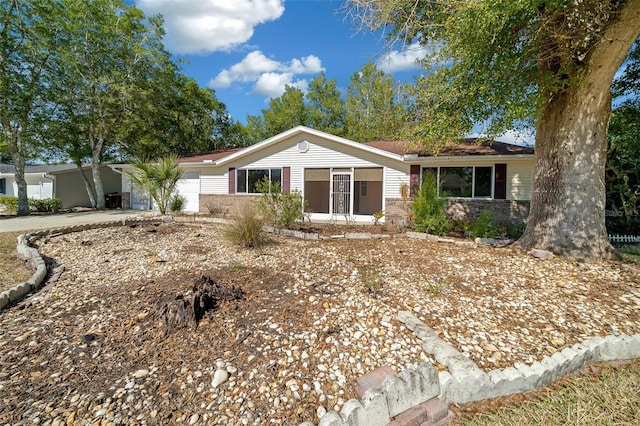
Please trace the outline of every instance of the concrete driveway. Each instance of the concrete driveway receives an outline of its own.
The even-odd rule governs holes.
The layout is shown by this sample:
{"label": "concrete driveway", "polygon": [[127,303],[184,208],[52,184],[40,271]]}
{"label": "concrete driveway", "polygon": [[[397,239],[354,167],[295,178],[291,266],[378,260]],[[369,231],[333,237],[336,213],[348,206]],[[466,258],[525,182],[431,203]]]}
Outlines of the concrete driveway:
{"label": "concrete driveway", "polygon": [[106,210],[104,211],[91,211],[45,215],[34,215],[18,217],[0,216],[0,232],[17,232],[22,231],[63,227],[91,223],[109,222],[131,218],[151,217],[160,213],[156,211],[126,210]]}

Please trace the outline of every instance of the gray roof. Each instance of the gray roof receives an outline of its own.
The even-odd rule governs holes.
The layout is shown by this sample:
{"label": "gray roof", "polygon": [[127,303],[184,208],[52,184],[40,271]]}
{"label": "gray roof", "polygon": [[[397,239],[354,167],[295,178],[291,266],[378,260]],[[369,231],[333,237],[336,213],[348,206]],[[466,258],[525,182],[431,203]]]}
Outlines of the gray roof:
{"label": "gray roof", "polygon": [[[62,173],[73,170],[77,170],[77,166],[74,164],[69,163],[67,164],[63,164],[49,165],[45,164],[31,165],[25,165],[25,173],[44,173],[51,174]],[[15,173],[15,166],[8,164],[0,164],[0,173],[11,174]],[[87,164],[83,164],[83,168],[87,168],[91,166]]]}

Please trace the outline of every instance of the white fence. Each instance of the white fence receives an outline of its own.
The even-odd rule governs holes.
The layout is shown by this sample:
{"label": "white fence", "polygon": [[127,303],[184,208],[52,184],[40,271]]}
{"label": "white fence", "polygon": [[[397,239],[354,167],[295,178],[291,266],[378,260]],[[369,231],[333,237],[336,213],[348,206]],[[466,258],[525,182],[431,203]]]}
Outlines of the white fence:
{"label": "white fence", "polygon": [[623,244],[629,244],[640,243],[640,236],[622,235],[609,235],[608,237],[610,242],[612,243]]}

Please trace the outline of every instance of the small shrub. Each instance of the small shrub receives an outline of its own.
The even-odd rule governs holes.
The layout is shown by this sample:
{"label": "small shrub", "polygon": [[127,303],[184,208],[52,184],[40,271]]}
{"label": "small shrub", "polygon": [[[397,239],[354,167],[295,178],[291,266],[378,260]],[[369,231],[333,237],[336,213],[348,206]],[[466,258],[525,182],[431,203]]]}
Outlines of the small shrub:
{"label": "small shrub", "polygon": [[259,204],[260,208],[269,222],[290,230],[296,221],[304,219],[303,212],[303,201],[302,196],[299,191],[292,191],[287,194],[283,194],[279,182],[272,183],[266,176],[262,181],[256,184],[257,190],[263,194]]}
{"label": "small shrub", "polygon": [[416,231],[429,233],[437,235],[446,235],[451,228],[452,224],[446,213],[446,196],[445,192],[438,196],[437,189],[437,181],[436,176],[432,173],[425,173],[421,187],[412,204],[411,208],[413,215],[413,226]]}
{"label": "small shrub", "polygon": [[360,280],[364,288],[371,294],[377,293],[381,289],[382,285],[382,279],[379,272],[378,268],[375,266],[364,266],[360,268]]}
{"label": "small shrub", "polygon": [[13,196],[0,196],[0,207],[2,207],[8,211],[11,212],[16,212],[18,208],[18,198]]}
{"label": "small shrub", "polygon": [[523,234],[526,228],[526,224],[522,223],[511,223],[505,225],[505,231],[504,235],[509,238],[514,240],[518,240]]}
{"label": "small shrub", "polygon": [[229,210],[222,208],[219,204],[211,202],[206,204],[205,208],[207,209],[208,214],[212,215],[213,216],[227,216]]}
{"label": "small shrub", "polygon": [[264,243],[263,227],[265,224],[265,219],[259,213],[255,205],[252,205],[239,211],[231,220],[225,230],[225,237],[234,244],[247,248],[252,248],[260,246]]}
{"label": "small shrub", "polygon": [[421,278],[427,284],[429,291],[430,298],[435,298],[442,294],[445,290],[447,286],[446,279],[443,279],[435,281],[430,279],[424,273],[420,273]]}
{"label": "small shrub", "polygon": [[410,188],[408,183],[404,182],[403,182],[400,187],[400,194],[403,201],[408,201],[410,197]]}
{"label": "small shrub", "polygon": [[173,196],[172,197],[169,204],[170,211],[174,213],[177,213],[183,210],[185,206],[185,199],[184,197],[177,194]]}
{"label": "small shrub", "polygon": [[35,212],[49,212],[56,213],[62,208],[62,204],[60,199],[56,198],[49,198],[47,199],[29,199],[28,203],[30,211]]}
{"label": "small shrub", "polygon": [[385,216],[384,211],[381,210],[374,213],[373,214],[373,221],[374,225],[378,225],[381,219]]}
{"label": "small shrub", "polygon": [[466,230],[469,235],[474,238],[478,237],[485,238],[499,236],[496,228],[494,225],[494,218],[492,213],[488,210],[483,210],[477,219],[473,221],[468,225]]}

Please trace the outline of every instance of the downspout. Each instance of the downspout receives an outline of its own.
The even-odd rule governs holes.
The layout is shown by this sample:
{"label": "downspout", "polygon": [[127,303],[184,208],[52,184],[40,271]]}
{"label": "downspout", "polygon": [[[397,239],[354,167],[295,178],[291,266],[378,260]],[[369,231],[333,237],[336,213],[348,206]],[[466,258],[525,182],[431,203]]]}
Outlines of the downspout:
{"label": "downspout", "polygon": [[46,173],[44,173],[42,177],[48,179],[50,179],[52,183],[52,194],[51,198],[56,198],[56,191],[57,187],[56,185],[55,176],[50,175]]}

